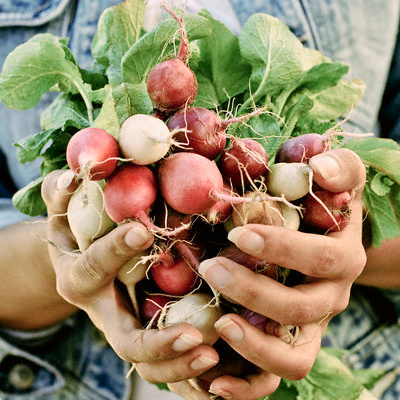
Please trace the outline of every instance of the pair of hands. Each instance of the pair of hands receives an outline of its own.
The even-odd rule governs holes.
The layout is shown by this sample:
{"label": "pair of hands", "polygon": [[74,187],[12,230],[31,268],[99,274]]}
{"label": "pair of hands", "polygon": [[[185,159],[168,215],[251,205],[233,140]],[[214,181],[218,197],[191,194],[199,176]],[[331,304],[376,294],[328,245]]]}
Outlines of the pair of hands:
{"label": "pair of hands", "polygon": [[[330,319],[347,307],[351,286],[364,267],[366,258],[361,240],[362,230],[362,192],[365,179],[365,169],[357,155],[345,149],[336,149],[314,157],[310,163],[314,173],[314,180],[323,188],[336,192],[348,190],[354,193],[350,223],[342,231],[321,235],[300,232],[274,226],[250,225],[237,229],[230,239],[241,249],[259,258],[300,272],[308,277],[303,283],[292,287],[287,287],[263,275],[255,274],[246,268],[225,258],[219,257],[202,262],[199,271],[209,284],[238,303],[283,325],[300,326],[299,335],[294,346],[279,339],[279,332],[266,333],[259,330],[236,314],[224,315],[216,325],[219,334],[235,351],[260,368],[258,373],[243,377],[221,376],[213,381],[209,391],[223,398],[247,400],[257,399],[275,391],[282,377],[294,380],[301,379],[309,372],[319,351],[322,335]],[[44,180],[43,197],[48,207],[48,239],[58,245],[48,247],[57,277],[57,289],[62,297],[87,313],[93,322],[105,335],[110,344],[121,358],[135,364],[140,375],[149,382],[168,382],[171,390],[189,400],[209,400],[209,392],[195,390],[189,381],[218,363],[219,356],[214,348],[200,343],[203,335],[189,324],[181,324],[161,330],[144,330],[132,314],[115,286],[115,278],[119,270],[134,256],[152,245],[153,238],[146,228],[136,222],[123,224],[93,243],[83,254],[75,256],[70,253],[77,247],[65,215],[71,193],[77,188],[71,172],[55,171]]]}

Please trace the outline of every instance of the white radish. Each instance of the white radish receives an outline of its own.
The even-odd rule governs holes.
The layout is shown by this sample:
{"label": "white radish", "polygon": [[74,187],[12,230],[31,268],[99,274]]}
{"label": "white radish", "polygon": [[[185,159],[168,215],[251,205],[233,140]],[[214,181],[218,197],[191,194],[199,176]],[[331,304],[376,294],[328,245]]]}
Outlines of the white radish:
{"label": "white radish", "polygon": [[138,318],[139,314],[139,308],[135,288],[137,283],[146,277],[146,272],[149,266],[149,263],[145,261],[146,253],[140,253],[134,257],[127,263],[123,266],[119,272],[118,271],[117,278],[125,285],[133,306],[135,314]]}
{"label": "white radish", "polygon": [[309,192],[309,178],[311,169],[306,163],[285,163],[283,162],[274,164],[269,167],[270,170],[268,174],[267,183],[268,192],[275,196],[281,196],[289,201],[293,201],[299,199],[304,196]]}
{"label": "white radish", "polygon": [[218,340],[219,336],[213,324],[222,316],[222,311],[216,304],[210,295],[203,293],[193,293],[186,296],[174,303],[169,307],[164,320],[164,326],[168,326],[184,322],[188,323],[200,330],[203,335],[203,343],[213,345]]}
{"label": "white radish", "polygon": [[299,212],[297,208],[291,207],[284,203],[280,203],[280,205],[283,217],[283,226],[286,228],[294,230],[298,230],[300,226],[301,221]]}
{"label": "white radish", "polygon": [[105,180],[95,181],[85,180],[72,195],[68,205],[67,216],[70,228],[76,239],[80,252],[85,251],[95,239],[100,237],[109,232],[115,225],[106,212],[104,208],[104,200],[103,191],[105,184]]}
{"label": "white radish", "polygon": [[136,114],[125,120],[121,127],[118,140],[121,153],[129,160],[138,165],[148,165],[158,161],[164,157],[168,152],[172,143],[172,134],[165,123],[162,120],[152,116],[143,114]]}

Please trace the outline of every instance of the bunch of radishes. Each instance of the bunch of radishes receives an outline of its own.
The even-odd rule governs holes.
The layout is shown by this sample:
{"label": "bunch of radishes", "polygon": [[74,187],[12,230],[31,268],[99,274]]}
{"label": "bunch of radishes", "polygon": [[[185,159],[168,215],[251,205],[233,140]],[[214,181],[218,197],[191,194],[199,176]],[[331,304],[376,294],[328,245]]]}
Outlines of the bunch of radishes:
{"label": "bunch of radishes", "polygon": [[147,85],[148,93],[154,105],[154,115],[134,114],[124,122],[117,139],[100,128],[86,128],[74,134],[67,147],[67,163],[80,181],[80,186],[71,198],[68,209],[68,221],[82,252],[95,240],[125,221],[138,220],[154,233],[156,240],[149,252],[136,257],[121,270],[117,278],[125,284],[131,298],[136,315],[146,326],[159,328],[184,321],[191,323],[203,332],[205,343],[214,344],[219,338],[212,324],[225,312],[239,312],[264,330],[267,320],[224,299],[204,283],[196,270],[201,260],[218,254],[230,258],[251,269],[275,279],[282,277],[279,266],[269,264],[267,260],[258,260],[229,245],[225,233],[233,227],[249,223],[271,224],[296,229],[305,224],[320,232],[342,229],[347,222],[349,193],[332,194],[316,187],[312,179],[312,171],[307,163],[311,157],[330,148],[329,138],[316,134],[306,134],[287,140],[278,151],[274,164],[268,166],[268,157],[262,145],[254,139],[244,139],[227,135],[226,129],[230,125],[256,116],[263,111],[257,110],[239,118],[223,119],[216,113],[205,108],[190,106],[197,94],[197,78],[188,66],[188,42],[183,20],[167,9],[180,24],[181,42],[177,56],[155,66],[148,76]]}

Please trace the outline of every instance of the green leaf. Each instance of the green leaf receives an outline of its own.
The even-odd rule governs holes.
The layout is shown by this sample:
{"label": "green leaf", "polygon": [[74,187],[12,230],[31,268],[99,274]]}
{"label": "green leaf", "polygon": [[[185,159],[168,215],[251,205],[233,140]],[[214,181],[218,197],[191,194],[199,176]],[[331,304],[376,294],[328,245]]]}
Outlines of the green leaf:
{"label": "green leaf", "polygon": [[[172,42],[179,27],[177,22],[171,17],[161,22],[153,29],[141,37],[130,49],[124,56],[122,60],[122,72],[123,82],[134,84],[140,84],[145,82],[150,71],[156,64],[162,61],[174,51],[178,47]],[[194,40],[209,36],[211,33],[211,24],[206,18],[196,15],[188,15],[184,16],[184,20],[189,40]]]}
{"label": "green leaf", "polygon": [[202,10],[201,15],[208,19],[212,26],[212,35],[206,38],[200,39],[198,42],[201,58],[197,66],[194,70],[199,84],[198,94],[195,101],[197,106],[202,106],[207,108],[211,108],[224,103],[239,94],[247,90],[251,69],[250,65],[241,57],[238,37],[231,32],[225,25],[218,21],[214,20],[208,12]]}
{"label": "green leaf", "polygon": [[146,8],[144,0],[126,0],[118,5],[106,9],[102,14],[98,23],[98,29],[93,39],[92,46],[92,54],[95,60],[106,68],[106,74],[111,84],[117,85],[122,83],[121,62],[123,56],[140,37]]}
{"label": "green leaf", "polygon": [[45,204],[41,196],[41,185],[44,178],[40,177],[30,183],[26,186],[15,193],[12,200],[14,207],[23,213],[30,216],[37,216],[44,215],[47,209]]}
{"label": "green leaf", "polygon": [[0,79],[0,99],[7,107],[19,110],[25,110],[35,106],[38,102],[43,94],[47,92],[50,88],[57,84],[61,85],[64,89],[71,93],[80,93],[85,102],[88,112],[90,121],[92,117],[92,106],[88,99],[88,94],[89,90],[88,85],[83,82],[78,66],[73,62],[66,58],[66,53],[64,50],[65,44],[53,35],[47,33],[45,34],[38,34],[19,46],[7,56]]}
{"label": "green leaf", "polygon": [[389,193],[394,182],[387,177],[387,176],[382,173],[377,173],[373,178],[371,182],[370,181],[370,186],[373,192],[377,194],[379,196],[383,196],[388,194]]}
{"label": "green leaf", "polygon": [[77,129],[82,129],[89,126],[89,122],[87,118],[86,110],[83,101],[73,98],[67,94],[60,94],[46,109],[41,116],[41,125],[44,130],[55,129],[60,129],[64,130],[69,127],[73,127]]}
{"label": "green leaf", "polygon": [[112,93],[115,101],[117,113],[121,125],[130,115],[139,114],[151,114],[153,110],[152,103],[148,94],[146,85],[145,83],[139,84],[131,84],[126,83],[114,88]]}
{"label": "green leaf", "polygon": [[30,162],[40,156],[42,151],[44,147],[50,140],[54,138],[57,133],[57,130],[52,129],[46,130],[36,134],[31,135],[14,144],[15,147],[17,147],[17,156],[20,163],[23,164]]}
{"label": "green leaf", "polygon": [[240,50],[245,60],[252,66],[251,83],[251,95],[244,107],[248,106],[253,102],[258,103],[263,97],[276,95],[289,84],[299,78],[303,73],[302,56],[303,58],[303,47],[301,43],[285,24],[276,18],[265,14],[255,14],[248,19],[244,26],[239,38]]}
{"label": "green leaf", "polygon": [[108,97],[104,101],[103,105],[97,117],[94,122],[95,127],[103,129],[113,136],[118,139],[120,127],[114,99],[110,89]]}

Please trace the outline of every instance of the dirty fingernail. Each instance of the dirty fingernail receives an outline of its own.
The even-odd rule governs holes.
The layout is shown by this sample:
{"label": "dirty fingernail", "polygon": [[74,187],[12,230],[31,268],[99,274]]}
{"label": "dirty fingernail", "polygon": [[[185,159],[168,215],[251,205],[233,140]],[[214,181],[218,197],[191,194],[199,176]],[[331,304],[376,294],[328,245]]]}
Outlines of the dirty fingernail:
{"label": "dirty fingernail", "polygon": [[173,350],[177,352],[183,352],[188,350],[202,343],[202,339],[188,334],[182,334],[175,340],[172,346]]}
{"label": "dirty fingernail", "polygon": [[252,253],[257,253],[263,250],[264,246],[264,238],[258,234],[243,227],[236,227],[231,230],[228,234],[228,239],[235,244],[241,249],[247,252]]}
{"label": "dirty fingernail", "polygon": [[231,342],[234,343],[239,343],[243,340],[244,334],[241,328],[231,319],[227,317],[218,320],[214,325],[214,326],[219,333],[220,333]]}
{"label": "dirty fingernail", "polygon": [[140,226],[136,226],[132,228],[125,234],[125,239],[124,237],[125,242],[129,247],[134,248],[138,248],[142,246],[149,241],[150,238],[149,233],[145,227]]}
{"label": "dirty fingernail", "polygon": [[221,264],[214,259],[208,259],[200,263],[198,270],[199,274],[205,278],[209,284],[218,289],[222,289],[226,287],[229,283],[231,279],[231,275],[229,271]]}
{"label": "dirty fingernail", "polygon": [[321,174],[324,179],[330,179],[335,177],[339,175],[340,171],[340,166],[338,162],[334,157],[323,154],[315,156],[310,159],[309,164],[313,171]]}
{"label": "dirty fingernail", "polygon": [[56,187],[59,191],[67,189],[70,185],[75,177],[75,175],[73,171],[72,170],[68,170],[64,172],[57,178],[56,185]]}

